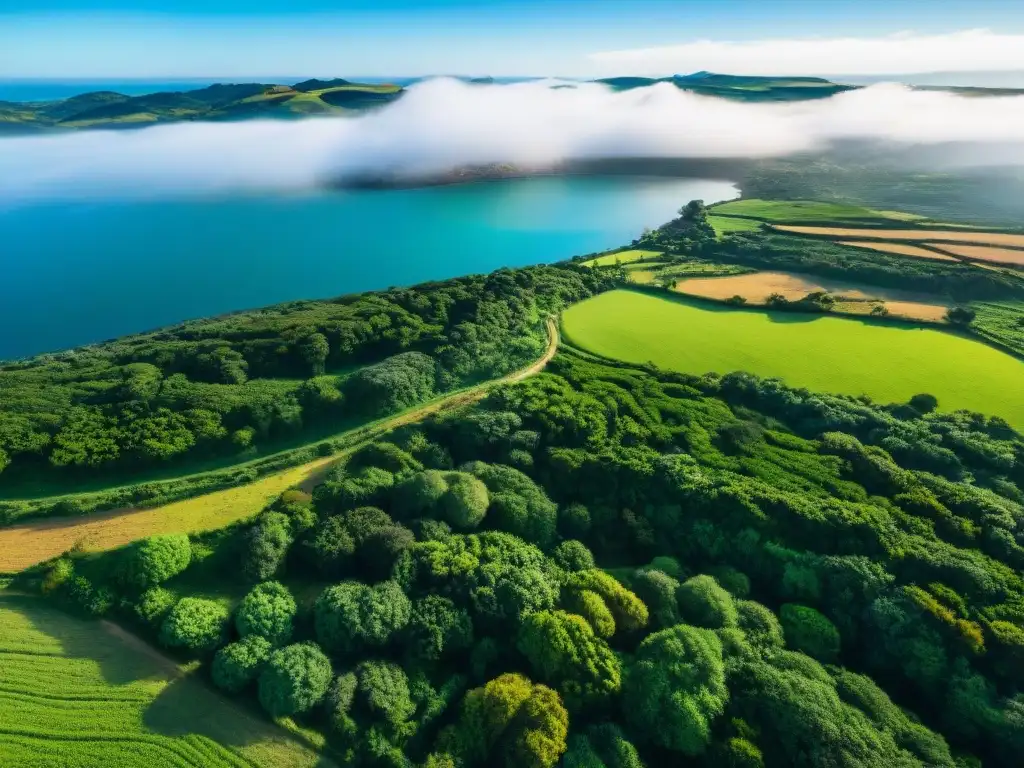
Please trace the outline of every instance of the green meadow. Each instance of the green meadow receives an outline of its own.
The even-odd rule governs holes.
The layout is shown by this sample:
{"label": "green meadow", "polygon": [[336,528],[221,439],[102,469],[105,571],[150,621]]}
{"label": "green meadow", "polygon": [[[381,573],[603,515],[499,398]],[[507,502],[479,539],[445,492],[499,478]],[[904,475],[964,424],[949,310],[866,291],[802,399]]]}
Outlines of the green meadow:
{"label": "green meadow", "polygon": [[0,593],[0,764],[6,768],[82,767],[97,768],[140,768],[152,766],[222,768],[250,768],[255,765],[271,768],[326,766],[330,763],[292,740],[282,729],[226,700],[208,686],[130,636],[112,630],[108,624],[74,618],[37,598]]}
{"label": "green meadow", "polygon": [[736,232],[745,232],[758,231],[761,227],[761,223],[759,220],[728,216],[723,216],[709,215],[708,220],[714,230],[716,235],[720,237],[725,234],[730,234]]}
{"label": "green meadow", "polygon": [[633,249],[615,252],[594,258],[584,262],[584,266],[595,267],[612,266],[616,264],[627,264],[640,261],[654,261],[663,254],[657,251]]}
{"label": "green meadow", "polygon": [[743,217],[773,222],[784,222],[791,223],[884,220],[913,221],[922,220],[926,217],[894,211],[883,211],[852,205],[814,201],[801,201],[749,199],[742,199],[722,203],[709,207],[709,212],[717,216]]}
{"label": "green meadow", "polygon": [[762,376],[782,378],[787,384],[827,392],[868,396],[879,403],[904,402],[916,393],[927,392],[937,396],[942,411],[965,409],[1000,416],[1019,430],[1024,428],[1024,362],[986,345],[954,334],[917,326],[789,312],[765,312],[693,304],[626,290],[618,290],[602,294],[572,307],[563,313],[563,335],[568,342],[597,354],[636,363],[652,362],[660,367],[691,373],[746,371]]}

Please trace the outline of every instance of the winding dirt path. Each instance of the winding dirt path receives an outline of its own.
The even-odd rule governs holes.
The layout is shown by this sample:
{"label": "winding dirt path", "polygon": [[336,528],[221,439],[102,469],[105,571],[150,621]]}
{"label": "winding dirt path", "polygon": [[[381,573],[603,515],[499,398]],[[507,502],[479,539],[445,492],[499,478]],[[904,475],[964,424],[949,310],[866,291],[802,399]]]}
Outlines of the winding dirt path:
{"label": "winding dirt path", "polygon": [[111,549],[157,533],[196,532],[215,529],[252,515],[264,508],[268,502],[290,486],[309,491],[318,484],[333,465],[368,443],[397,428],[422,421],[436,414],[449,411],[480,401],[496,386],[520,381],[543,370],[558,350],[559,335],[556,317],[547,318],[548,344],[542,356],[529,366],[504,377],[483,383],[347,434],[360,439],[338,455],[321,458],[265,476],[250,484],[213,492],[156,507],[122,509],[83,516],[41,519],[0,529],[0,572],[16,572],[57,556],[76,546],[92,551]]}

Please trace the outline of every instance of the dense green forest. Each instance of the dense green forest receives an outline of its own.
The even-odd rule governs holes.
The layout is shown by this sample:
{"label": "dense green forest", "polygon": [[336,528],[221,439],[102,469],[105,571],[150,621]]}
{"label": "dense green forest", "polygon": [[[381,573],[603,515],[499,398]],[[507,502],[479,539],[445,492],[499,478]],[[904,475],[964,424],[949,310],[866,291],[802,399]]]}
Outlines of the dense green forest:
{"label": "dense green forest", "polygon": [[601,362],[568,349],[541,375],[494,390],[482,404],[405,429],[359,451],[310,495],[290,491],[250,523],[198,537],[159,536],[116,552],[63,557],[21,578],[71,608],[127,622],[182,656],[202,659],[214,685],[325,734],[328,752],[348,764],[372,766],[555,766],[587,768],[692,764],[712,766],[1014,766],[1024,745],[1024,438],[996,419],[968,413],[938,414],[928,394],[893,406],[796,390],[742,373],[696,377]]}
{"label": "dense green forest", "polygon": [[182,325],[63,353],[0,365],[0,485],[42,478],[58,482],[108,475],[122,483],[145,473],[219,457],[242,461],[258,447],[325,435],[411,406],[432,396],[516,370],[540,356],[546,344],[544,320],[550,314],[607,286],[612,278],[584,268],[552,266],[521,269],[323,301],[296,302]]}

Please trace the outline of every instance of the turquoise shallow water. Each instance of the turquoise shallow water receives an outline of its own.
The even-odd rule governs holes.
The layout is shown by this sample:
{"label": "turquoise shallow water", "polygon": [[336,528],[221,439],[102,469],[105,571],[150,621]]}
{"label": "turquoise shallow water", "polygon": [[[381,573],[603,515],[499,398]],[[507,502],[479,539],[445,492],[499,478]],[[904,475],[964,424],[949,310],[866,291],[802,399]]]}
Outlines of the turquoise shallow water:
{"label": "turquoise shallow water", "polygon": [[326,192],[304,195],[91,203],[47,202],[0,208],[0,360],[89,343],[193,318],[302,298],[317,298],[567,258],[625,244],[647,227],[659,226],[689,199],[719,200],[736,196],[732,185],[719,181],[618,178],[527,179],[409,190]]}

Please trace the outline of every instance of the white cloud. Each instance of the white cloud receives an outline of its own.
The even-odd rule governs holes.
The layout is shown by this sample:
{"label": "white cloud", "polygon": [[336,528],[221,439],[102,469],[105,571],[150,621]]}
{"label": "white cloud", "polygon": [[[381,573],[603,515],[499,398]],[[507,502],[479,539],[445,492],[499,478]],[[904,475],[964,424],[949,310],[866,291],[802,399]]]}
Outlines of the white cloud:
{"label": "white cloud", "polygon": [[501,162],[548,165],[568,160],[627,157],[762,157],[821,148],[843,139],[880,140],[909,145],[963,142],[982,147],[1024,142],[1024,97],[966,98],[945,93],[912,91],[899,85],[878,85],[822,100],[783,104],[747,104],[693,95],[668,84],[616,93],[596,83],[555,89],[548,83],[478,86],[442,79],[416,85],[396,104],[358,118],[182,124],[135,130],[81,132],[53,136],[0,139],[0,201],[49,198],[219,193],[240,190],[300,190],[361,174],[416,174],[442,172],[458,166]]}
{"label": "white cloud", "polygon": [[604,75],[662,75],[703,70],[723,73],[757,75],[864,75],[909,74],[942,71],[979,71],[1024,69],[1024,35],[1000,34],[984,28],[941,34],[925,35],[907,32],[877,38],[818,38],[729,41],[700,40],[673,46],[593,53],[588,58]]}

